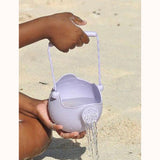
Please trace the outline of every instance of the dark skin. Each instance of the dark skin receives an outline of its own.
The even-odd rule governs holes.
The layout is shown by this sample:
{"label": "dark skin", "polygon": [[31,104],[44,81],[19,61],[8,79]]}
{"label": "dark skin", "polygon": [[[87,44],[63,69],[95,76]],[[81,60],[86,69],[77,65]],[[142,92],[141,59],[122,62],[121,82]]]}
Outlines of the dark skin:
{"label": "dark skin", "polygon": [[71,49],[72,49],[76,46],[81,46],[85,43],[86,45],[89,41],[89,39],[87,35],[83,32],[81,28],[77,27],[77,25],[84,25],[87,23],[78,17],[74,15],[71,13],[58,13],[60,14],[56,14],[49,16],[43,17],[30,21],[26,23],[20,24],[19,29],[19,46],[20,48],[27,45],[43,39],[47,39],[52,42],[56,48],[63,52],[68,52],[70,48]]}
{"label": "dark skin", "polygon": [[[77,25],[84,25],[87,23],[71,13],[58,13],[60,14],[56,14],[44,17],[38,18],[36,19],[19,25],[19,48],[20,48],[43,39],[47,39],[58,49],[63,52],[68,52],[70,48],[71,49],[75,48],[77,46],[79,47],[89,42],[89,38],[88,37]],[[33,118],[36,118],[42,122],[46,127],[50,129],[54,129],[61,137],[66,138],[74,138],[76,139],[84,137],[85,133],[85,132],[78,133],[78,132],[67,133],[63,131],[63,126],[61,125],[57,125],[52,122],[49,117],[47,108],[48,100],[37,100],[20,93],[19,96],[19,111],[20,113]]]}

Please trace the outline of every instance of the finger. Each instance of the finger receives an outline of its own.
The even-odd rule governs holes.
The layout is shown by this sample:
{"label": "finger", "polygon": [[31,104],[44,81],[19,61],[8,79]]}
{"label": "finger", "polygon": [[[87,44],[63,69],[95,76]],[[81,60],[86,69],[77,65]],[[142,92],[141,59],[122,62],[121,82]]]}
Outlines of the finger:
{"label": "finger", "polygon": [[82,38],[80,38],[77,43],[76,46],[81,47],[83,45],[83,41],[80,39]]}
{"label": "finger", "polygon": [[67,53],[69,50],[68,48],[62,48],[64,49],[57,48],[63,52]]}
{"label": "finger", "polygon": [[[63,127],[62,125],[57,125],[51,121],[48,111],[47,109],[47,112],[43,112],[43,116],[42,114],[39,114],[39,118],[42,123],[46,126],[47,126],[47,128],[55,130],[60,129],[64,128]],[[45,101],[44,102],[46,105],[47,107],[47,103],[49,102]]]}
{"label": "finger", "polygon": [[80,135],[85,135],[86,133],[86,131],[82,131],[84,132],[80,132]]}
{"label": "finger", "polygon": [[86,131],[82,131],[84,132],[78,133],[80,134],[72,139],[80,139],[84,137],[86,133]]}
{"label": "finger", "polygon": [[72,138],[75,139],[81,139],[86,135],[80,135],[82,136],[79,135]]}
{"label": "finger", "polygon": [[77,132],[68,133],[61,130],[60,130],[58,131],[57,131],[59,135],[65,139],[72,138],[73,138],[79,135],[79,133]]}
{"label": "finger", "polygon": [[84,32],[81,37],[81,41],[86,44],[90,43],[89,42],[89,38]]}
{"label": "finger", "polygon": [[62,130],[63,126],[61,125],[57,125],[53,123],[50,125],[50,129],[55,130]]}
{"label": "finger", "polygon": [[75,43],[73,43],[70,48],[71,49],[75,48],[76,44],[75,46]]}
{"label": "finger", "polygon": [[64,139],[73,138],[79,135],[77,134],[79,133],[74,132],[76,133],[71,132],[73,133],[67,133],[61,132],[61,134],[60,134]]}
{"label": "finger", "polygon": [[71,18],[72,22],[73,22],[77,25],[86,25],[88,23],[86,21],[81,19],[80,17],[73,15]]}
{"label": "finger", "polygon": [[78,138],[82,138],[86,135],[86,131],[80,133],[80,137]]}

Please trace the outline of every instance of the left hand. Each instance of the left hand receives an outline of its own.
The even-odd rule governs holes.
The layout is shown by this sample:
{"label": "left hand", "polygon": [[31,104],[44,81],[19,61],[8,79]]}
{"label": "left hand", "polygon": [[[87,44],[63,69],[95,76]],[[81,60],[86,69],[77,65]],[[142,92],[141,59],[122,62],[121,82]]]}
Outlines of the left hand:
{"label": "left hand", "polygon": [[60,136],[66,139],[68,138],[79,139],[84,137],[86,133],[85,131],[83,132],[73,132],[69,133],[62,130],[63,128],[63,126],[61,125],[57,125],[50,120],[48,112],[48,100],[44,100],[42,101],[40,102],[42,103],[37,104],[36,108],[37,110],[37,115],[41,122],[50,129],[52,129],[56,131]]}
{"label": "left hand", "polygon": [[79,47],[90,42],[88,37],[83,30],[79,27],[78,26],[86,25],[87,22],[85,21],[73,14],[68,12],[63,12],[65,13],[59,13],[45,17],[41,18],[46,20],[45,21],[46,29],[46,33],[45,37],[50,41],[51,41],[54,46],[61,51],[66,52],[70,51],[68,50],[71,49],[72,49],[77,46]]}

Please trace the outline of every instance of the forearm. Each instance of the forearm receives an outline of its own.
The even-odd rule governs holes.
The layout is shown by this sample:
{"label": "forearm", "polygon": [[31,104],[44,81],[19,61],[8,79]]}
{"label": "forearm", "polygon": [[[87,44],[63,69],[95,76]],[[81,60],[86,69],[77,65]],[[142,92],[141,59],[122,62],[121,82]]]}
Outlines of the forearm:
{"label": "forearm", "polygon": [[19,93],[19,112],[23,113],[25,114],[36,118],[37,116],[37,110],[36,106],[40,103],[40,100],[37,100],[27,96],[21,93]]}
{"label": "forearm", "polygon": [[19,48],[21,48],[22,47],[30,44],[43,39],[46,38],[47,24],[47,17],[40,17],[42,18],[38,18],[34,20],[24,23],[20,24],[19,27]]}

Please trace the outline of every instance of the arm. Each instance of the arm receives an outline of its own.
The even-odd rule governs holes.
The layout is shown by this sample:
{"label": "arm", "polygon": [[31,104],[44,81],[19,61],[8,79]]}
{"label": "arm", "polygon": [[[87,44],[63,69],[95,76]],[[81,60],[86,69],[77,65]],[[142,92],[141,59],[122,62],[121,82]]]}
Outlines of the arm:
{"label": "arm", "polygon": [[33,43],[42,39],[46,38],[46,32],[45,34],[47,26],[46,25],[47,18],[41,17],[43,18],[39,18],[25,23],[20,24],[19,27],[19,48],[20,48],[29,44]]}
{"label": "arm", "polygon": [[50,129],[56,129],[54,130],[62,129],[62,126],[60,125],[54,125],[50,119],[49,120],[47,105],[48,107],[48,100],[38,100],[30,97],[22,93],[19,93],[19,112],[20,112],[28,116],[32,116],[31,117],[39,119],[39,120],[43,123]]}
{"label": "arm", "polygon": [[55,46],[55,47],[64,52],[68,52],[70,50],[68,49],[72,49],[76,46],[82,46],[85,42],[86,44],[90,41],[89,40],[88,36],[83,32],[81,28],[78,27],[78,25],[84,25],[87,23],[78,17],[74,15],[71,13],[60,13],[58,14],[51,15],[49,16],[43,17],[24,23],[19,25],[19,46],[20,48],[24,46],[28,45],[32,43],[46,38],[47,39],[52,42]]}
{"label": "arm", "polygon": [[29,97],[28,96],[21,93],[19,93],[19,112],[20,112],[28,116],[39,119],[42,123],[50,129],[54,129],[61,137],[66,138],[80,138],[84,137],[85,133],[85,132],[78,133],[78,132],[67,133],[62,130],[63,128],[63,126],[61,125],[57,125],[52,122],[49,117],[48,112],[48,100],[39,100]]}
{"label": "arm", "polygon": [[19,112],[20,112],[26,115],[30,116],[34,118],[37,118],[37,111],[36,106],[42,102],[39,100],[34,99],[30,97],[28,97],[28,96],[21,93],[19,93]]}

